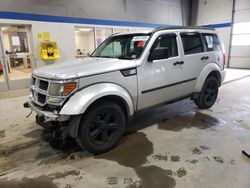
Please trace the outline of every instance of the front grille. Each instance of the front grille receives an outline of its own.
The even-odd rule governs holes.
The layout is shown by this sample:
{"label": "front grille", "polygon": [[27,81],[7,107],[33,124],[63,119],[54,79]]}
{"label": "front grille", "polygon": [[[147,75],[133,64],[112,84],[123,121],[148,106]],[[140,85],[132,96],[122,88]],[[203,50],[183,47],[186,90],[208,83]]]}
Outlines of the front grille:
{"label": "front grille", "polygon": [[[47,80],[43,78],[41,80],[39,77],[33,76],[32,77],[30,89],[30,98],[34,103],[40,107],[44,107],[43,108],[49,105],[50,104],[52,104],[56,106],[61,106],[61,103],[55,104],[49,101],[48,100],[50,96],[49,94],[50,80]],[[64,101],[64,98],[63,99]]]}
{"label": "front grille", "polygon": [[38,93],[37,95],[37,99],[39,103],[44,104],[46,101],[46,95]]}
{"label": "front grille", "polygon": [[32,76],[31,85],[30,90],[31,88],[32,101],[41,107],[41,106],[45,106],[47,103],[47,98],[49,86],[49,80],[46,80],[38,78],[34,76]]}
{"label": "front grille", "polygon": [[49,83],[47,81],[41,80],[40,80],[39,84],[39,88],[43,90],[47,91]]}
{"label": "front grille", "polygon": [[32,77],[32,85],[35,85],[36,81],[36,78]]}

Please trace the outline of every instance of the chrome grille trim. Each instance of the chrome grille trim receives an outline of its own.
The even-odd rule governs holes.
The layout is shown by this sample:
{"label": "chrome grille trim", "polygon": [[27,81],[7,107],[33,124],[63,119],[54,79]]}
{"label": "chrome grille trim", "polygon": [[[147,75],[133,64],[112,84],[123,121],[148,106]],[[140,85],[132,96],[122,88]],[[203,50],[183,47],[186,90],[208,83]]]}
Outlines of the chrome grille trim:
{"label": "chrome grille trim", "polygon": [[36,104],[40,106],[45,106],[46,104],[48,94],[49,82],[50,84],[49,80],[41,79],[34,76],[32,76],[32,80],[31,85],[30,87],[32,96],[31,95],[31,100]]}
{"label": "chrome grille trim", "polygon": [[32,81],[31,84],[34,85],[35,85],[36,81],[36,78],[34,77],[32,77]]}
{"label": "chrome grille trim", "polygon": [[39,93],[38,92],[37,98],[38,102],[42,104],[46,103],[46,95]]}
{"label": "chrome grille trim", "polygon": [[39,80],[39,88],[42,90],[47,91],[48,90],[49,82],[44,80]]}
{"label": "chrome grille trim", "polygon": [[[38,77],[34,75],[33,74],[31,79],[30,86],[30,99],[36,104],[41,107],[43,107],[48,104],[57,106],[61,106],[65,100],[66,98],[70,97],[70,95],[66,96],[53,96],[49,94],[49,88],[51,83],[63,83],[74,82],[78,83],[78,80],[61,80],[55,81],[57,80],[51,80],[43,78]],[[48,101],[49,97],[63,98],[62,102],[60,103],[49,103]],[[40,95],[40,98],[42,94],[43,99],[39,99],[38,98]],[[75,91],[78,89],[76,86]],[[42,87],[41,85],[42,82]],[[37,95],[39,94],[39,96]],[[45,97],[44,96],[45,94]],[[45,98],[45,101],[44,99]]]}

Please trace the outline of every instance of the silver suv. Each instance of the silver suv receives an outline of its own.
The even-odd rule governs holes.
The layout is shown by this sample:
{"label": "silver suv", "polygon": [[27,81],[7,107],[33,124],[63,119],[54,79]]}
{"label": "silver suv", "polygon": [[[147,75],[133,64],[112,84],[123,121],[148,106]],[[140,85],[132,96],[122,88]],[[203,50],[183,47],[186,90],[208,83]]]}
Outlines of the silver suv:
{"label": "silver suv", "polygon": [[203,109],[210,108],[216,100],[219,88],[225,76],[224,66],[225,62],[224,48],[218,35],[214,29],[199,27],[172,27],[170,28],[158,28],[151,31],[122,33],[113,35],[104,41],[93,53],[90,57],[83,60],[56,64],[40,68],[34,71],[31,80],[29,100],[23,105],[37,112],[36,120],[38,124],[53,131],[55,136],[64,138],[68,136],[74,138],[81,147],[92,153],[96,154],[108,151],[116,145],[124,133],[133,115],[140,110],[191,96],[197,106]]}

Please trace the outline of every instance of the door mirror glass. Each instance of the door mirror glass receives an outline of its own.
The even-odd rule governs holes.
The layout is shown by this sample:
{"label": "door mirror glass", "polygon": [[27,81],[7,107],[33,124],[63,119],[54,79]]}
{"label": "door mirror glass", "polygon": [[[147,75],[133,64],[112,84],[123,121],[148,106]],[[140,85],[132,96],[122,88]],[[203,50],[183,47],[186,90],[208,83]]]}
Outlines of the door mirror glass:
{"label": "door mirror glass", "polygon": [[148,61],[158,60],[162,59],[166,59],[169,58],[169,51],[167,47],[157,47],[159,48],[154,48],[153,51],[152,50],[149,56]]}

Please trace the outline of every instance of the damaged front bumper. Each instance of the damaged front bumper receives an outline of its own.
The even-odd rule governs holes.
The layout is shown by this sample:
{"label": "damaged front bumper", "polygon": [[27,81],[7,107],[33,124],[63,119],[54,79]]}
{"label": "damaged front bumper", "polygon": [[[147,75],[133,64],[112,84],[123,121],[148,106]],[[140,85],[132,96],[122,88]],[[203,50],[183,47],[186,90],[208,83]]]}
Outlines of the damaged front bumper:
{"label": "damaged front bumper", "polygon": [[70,119],[70,116],[66,115],[62,115],[54,112],[52,111],[47,111],[43,110],[38,107],[30,100],[28,101],[23,104],[24,108],[29,108],[33,111],[37,113],[39,119],[43,119],[43,123],[54,122],[64,122]]}

